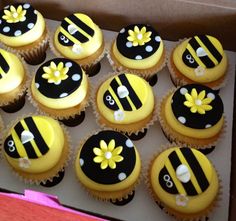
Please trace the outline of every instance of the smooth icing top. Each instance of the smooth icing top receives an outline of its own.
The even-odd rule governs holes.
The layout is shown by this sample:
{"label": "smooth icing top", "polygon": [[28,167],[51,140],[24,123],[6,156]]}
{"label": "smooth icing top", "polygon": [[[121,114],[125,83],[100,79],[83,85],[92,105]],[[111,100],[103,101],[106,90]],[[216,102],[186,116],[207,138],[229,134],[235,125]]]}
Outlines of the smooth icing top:
{"label": "smooth icing top", "polygon": [[88,86],[87,77],[85,73],[81,67],[75,62],[71,60],[64,58],[55,58],[48,61],[41,65],[37,71],[31,85],[31,88],[33,96],[36,100],[45,106],[56,109],[62,109],[71,107],[75,106],[79,104],[83,101],[87,94]]}
{"label": "smooth icing top", "polygon": [[97,104],[100,114],[110,122],[117,124],[127,124],[137,122],[144,119],[152,113],[154,109],[154,95],[151,86],[142,78],[136,75],[125,73],[127,74],[121,74],[111,77],[102,84],[99,88],[97,92],[97,99],[96,97]]}
{"label": "smooth icing top", "polygon": [[185,135],[192,137],[205,138],[213,136],[217,134],[221,130],[223,123],[223,112],[224,110],[223,103],[220,97],[217,92],[208,87],[202,85],[194,84],[188,84],[190,85],[185,85],[176,90],[173,95],[168,98],[165,107],[166,120],[171,127],[177,131]]}
{"label": "smooth icing top", "polygon": [[[187,214],[192,214],[200,212],[208,207],[213,202],[217,195],[219,186],[217,175],[215,170],[206,156],[196,149],[186,148],[172,147],[158,155],[151,166],[150,175],[151,180],[150,181],[152,188],[159,200],[172,209],[179,212]],[[182,180],[178,175],[182,172],[182,178],[187,175],[190,178]],[[177,170],[182,166],[181,172]]]}
{"label": "smooth icing top", "polygon": [[100,29],[87,15],[79,13],[74,14],[70,15],[65,18],[64,19],[61,24],[57,29],[54,36],[54,45],[57,50],[64,56],[68,58],[75,59],[82,59],[93,54],[102,46],[103,40],[103,35]]}
{"label": "smooth icing top", "polygon": [[29,173],[40,173],[45,172],[49,170],[55,166],[59,160],[65,143],[63,131],[59,123],[55,120],[51,118],[44,116],[33,116],[22,119],[18,122],[10,129],[9,133],[4,142],[4,152],[7,160],[13,168],[17,170],[22,171]]}
{"label": "smooth icing top", "polygon": [[22,82],[25,76],[25,71],[22,63],[17,56],[7,51],[0,48],[0,95],[3,94],[10,92],[18,87]]}
{"label": "smooth icing top", "polygon": [[17,4],[9,5],[5,7],[0,12],[0,40],[5,44],[9,46],[15,47],[27,45],[39,39],[42,35],[45,29],[45,22],[43,16],[28,3],[19,3]]}
{"label": "smooth icing top", "polygon": [[202,83],[206,83],[217,80],[224,75],[227,67],[227,58],[222,46],[220,42],[215,38],[211,36],[207,35],[198,35],[200,36],[195,36],[189,39],[184,41],[176,47],[173,53],[173,61],[178,70],[185,76],[190,79],[196,82]]}
{"label": "smooth icing top", "polygon": [[113,52],[117,60],[123,65],[130,68],[137,69],[142,69],[149,68],[153,66],[158,62],[162,55],[163,51],[163,43],[161,38],[158,33],[153,27],[149,25],[139,24],[133,24],[135,25],[130,25],[122,29],[119,33],[113,46]]}
{"label": "smooth icing top", "polygon": [[106,191],[112,190],[115,191],[116,189],[123,188],[127,187],[135,182],[140,173],[141,165],[140,158],[136,148],[130,139],[121,133],[109,130],[101,131],[90,137],[86,141],[81,148],[77,157],[75,165],[78,176],[82,183],[88,187],[95,190]]}

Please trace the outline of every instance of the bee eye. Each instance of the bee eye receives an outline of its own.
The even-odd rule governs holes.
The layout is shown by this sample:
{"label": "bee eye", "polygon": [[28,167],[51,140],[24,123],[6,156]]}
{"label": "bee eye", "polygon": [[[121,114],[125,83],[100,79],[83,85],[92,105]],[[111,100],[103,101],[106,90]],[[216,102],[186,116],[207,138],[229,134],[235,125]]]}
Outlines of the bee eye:
{"label": "bee eye", "polygon": [[114,103],[114,100],[110,100],[109,103],[110,105],[114,105],[115,101]]}
{"label": "bee eye", "polygon": [[65,43],[68,43],[69,41],[66,37],[64,40]]}
{"label": "bee eye", "polygon": [[10,146],[9,149],[10,152],[14,152],[15,151],[15,147],[14,146]]}
{"label": "bee eye", "polygon": [[13,147],[14,145],[14,141],[13,140],[9,140],[8,143],[7,143],[9,147]]}
{"label": "bee eye", "polygon": [[60,38],[60,39],[64,41],[65,37],[63,34]]}
{"label": "bee eye", "polygon": [[106,98],[107,101],[110,101],[111,100],[111,96],[109,95],[107,95]]}

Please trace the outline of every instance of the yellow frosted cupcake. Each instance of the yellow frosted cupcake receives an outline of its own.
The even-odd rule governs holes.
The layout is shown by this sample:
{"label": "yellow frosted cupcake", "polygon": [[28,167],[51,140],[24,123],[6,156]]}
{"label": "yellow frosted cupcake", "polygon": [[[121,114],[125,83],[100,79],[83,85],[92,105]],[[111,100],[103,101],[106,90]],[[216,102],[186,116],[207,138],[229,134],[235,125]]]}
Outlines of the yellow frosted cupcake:
{"label": "yellow frosted cupcake", "polygon": [[183,147],[173,146],[163,151],[156,156],[151,163],[148,173],[148,184],[155,201],[168,213],[179,220],[203,220],[214,208],[219,199],[220,185],[217,173],[214,167],[204,154],[202,154],[199,150]]}
{"label": "yellow frosted cupcake", "polygon": [[36,10],[28,3],[17,3],[17,4],[5,6],[3,10],[0,11],[0,41],[4,44],[23,56],[28,63],[33,64],[40,63],[45,57],[45,52],[48,46],[48,36],[45,21],[41,13]]}
{"label": "yellow frosted cupcake", "polygon": [[36,115],[23,118],[12,126],[5,136],[4,141],[3,150],[4,156],[12,169],[17,174],[27,182],[38,183],[52,178],[58,174],[64,167],[68,161],[69,149],[68,137],[65,132],[57,121],[49,117]]}
{"label": "yellow frosted cupcake", "polygon": [[77,177],[83,186],[95,197],[102,200],[121,201],[125,200],[134,190],[140,174],[141,168],[141,162],[139,154],[135,146],[130,139],[121,133],[109,130],[108,130],[98,132],[91,136],[84,142],[81,145],[75,161],[75,168]]}
{"label": "yellow frosted cupcake", "polygon": [[198,83],[217,89],[223,86],[225,81],[228,63],[227,55],[224,51],[222,46],[218,39],[212,36],[208,35],[199,35],[185,40],[179,43],[173,50],[169,59],[168,65],[170,70],[171,77],[175,85],[180,86],[185,84]]}
{"label": "yellow frosted cupcake", "polygon": [[0,48],[0,106],[4,111],[9,112],[14,112],[20,109],[24,106],[26,89],[27,73],[26,67],[19,55],[16,55]]}

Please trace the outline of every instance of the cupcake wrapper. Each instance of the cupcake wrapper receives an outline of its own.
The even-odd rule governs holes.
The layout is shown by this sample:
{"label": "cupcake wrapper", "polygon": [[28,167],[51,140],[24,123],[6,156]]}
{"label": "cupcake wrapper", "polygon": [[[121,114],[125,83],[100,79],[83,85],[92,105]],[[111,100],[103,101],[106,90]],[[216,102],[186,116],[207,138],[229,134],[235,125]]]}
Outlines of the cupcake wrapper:
{"label": "cupcake wrapper", "polygon": [[[8,163],[6,158],[4,155],[4,153],[2,153],[2,155],[4,159],[3,161],[4,163],[9,169],[15,177],[16,176],[20,180],[26,184],[33,184],[40,185],[40,183],[45,183],[49,180],[51,182],[54,177],[58,177],[59,176],[59,172],[64,171],[64,168],[68,166],[70,159],[71,161],[72,155],[72,150],[71,145],[72,143],[71,138],[68,131],[65,126],[63,126],[60,122],[60,126],[62,127],[65,138],[67,142],[67,146],[68,150],[67,151],[67,155],[63,163],[55,169],[53,169],[57,171],[55,173],[47,171],[47,178],[40,179],[35,176],[34,179],[33,176],[35,175],[28,175],[32,177],[32,178],[26,177],[24,177],[19,171],[19,173]],[[14,120],[9,123],[3,134],[4,134],[3,138],[5,139],[7,136],[9,132],[10,128],[11,128],[19,121],[23,118],[31,116],[40,115],[38,114],[40,113],[36,112],[34,113],[23,115]]]}
{"label": "cupcake wrapper", "polygon": [[2,133],[4,129],[4,123],[1,116],[0,117],[0,160],[2,159],[2,155],[1,151],[2,153],[2,147],[1,149],[3,142],[3,133]]}
{"label": "cupcake wrapper", "polygon": [[[120,132],[124,132],[128,134],[129,135],[133,134],[138,135],[139,131],[140,132],[144,133],[145,129],[149,129],[155,122],[158,118],[158,109],[157,100],[154,94],[155,104],[153,111],[152,116],[149,122],[148,122],[143,126],[139,128],[130,131],[126,130],[125,129],[125,124],[122,130],[118,127],[111,127],[102,122],[101,121],[101,117],[98,110],[96,103],[96,93],[103,82],[108,79],[120,73],[108,73],[107,75],[102,77],[99,81],[97,85],[97,86],[93,87],[96,89],[92,92],[92,105],[95,118],[96,116],[96,121],[97,125],[104,129],[108,129],[113,130]],[[133,123],[134,125],[136,124],[134,123]]]}
{"label": "cupcake wrapper", "polygon": [[158,118],[162,129],[165,135],[170,141],[178,144],[182,146],[193,147],[191,148],[199,149],[203,149],[210,148],[218,143],[224,138],[226,131],[227,123],[226,118],[223,114],[224,122],[223,126],[216,138],[217,139],[212,140],[211,142],[209,141],[203,144],[199,144],[200,139],[194,138],[189,138],[186,136],[181,134],[176,131],[175,131],[170,127],[168,125],[162,113],[162,108],[163,104],[168,97],[175,91],[179,88],[179,86],[177,89],[173,88],[171,89],[163,96],[158,105]]}
{"label": "cupcake wrapper", "polygon": [[[182,39],[178,40],[180,41],[174,43],[172,47],[169,49],[167,59],[167,65],[170,75],[171,79],[176,87],[178,86],[182,86],[186,84],[187,84],[195,82],[189,79],[189,82],[184,79],[185,78],[180,78],[176,76],[174,66],[173,68],[172,56],[174,49],[180,44],[184,41],[188,39],[186,38]],[[228,80],[228,72],[229,74],[232,69],[232,65],[229,61],[227,70],[223,78],[222,82],[219,83],[219,84],[212,87],[213,86],[208,86],[211,88],[215,90],[217,90],[224,87],[226,84]],[[207,83],[202,83],[205,85],[207,85]],[[199,84],[201,83],[197,82],[195,83],[199,83]]]}
{"label": "cupcake wrapper", "polygon": [[219,207],[222,195],[222,180],[221,180],[218,172],[208,157],[208,159],[213,166],[217,174],[218,179],[219,183],[219,187],[217,195],[213,202],[200,214],[192,214],[188,216],[188,215],[181,214],[165,206],[161,201],[156,195],[153,190],[151,186],[150,179],[150,172],[151,166],[158,155],[162,152],[170,148],[175,146],[179,146],[178,144],[174,143],[170,144],[162,145],[160,150],[155,153],[150,159],[149,163],[145,169],[144,176],[144,180],[146,188],[150,195],[155,201],[156,203],[162,207],[163,207],[163,211],[167,214],[173,217],[177,220],[182,221],[201,221],[206,220],[206,217],[208,217],[216,207]]}
{"label": "cupcake wrapper", "polygon": [[156,65],[150,68],[141,70],[128,68],[124,66],[117,61],[115,59],[114,55],[112,55],[112,48],[114,40],[113,41],[113,42],[109,44],[107,55],[108,60],[111,66],[114,71],[119,73],[120,72],[131,73],[136,74],[142,77],[147,80],[152,76],[157,73],[161,71],[166,65],[167,59],[167,54],[166,49],[164,46],[164,51],[161,60]]}

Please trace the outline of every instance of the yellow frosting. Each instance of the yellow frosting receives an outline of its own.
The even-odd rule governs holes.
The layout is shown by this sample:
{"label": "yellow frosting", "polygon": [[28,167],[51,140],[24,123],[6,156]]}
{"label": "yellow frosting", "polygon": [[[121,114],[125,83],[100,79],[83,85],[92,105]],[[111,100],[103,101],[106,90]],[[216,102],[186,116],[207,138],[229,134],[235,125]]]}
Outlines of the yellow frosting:
{"label": "yellow frosting", "polygon": [[138,60],[130,59],[124,56],[118,51],[117,46],[115,41],[112,48],[112,51],[115,57],[118,61],[121,64],[126,67],[133,69],[145,69],[150,68],[156,65],[162,56],[163,55],[164,47],[162,40],[158,49],[154,54],[147,58],[140,60]]}
{"label": "yellow frosting", "polygon": [[[220,42],[215,38],[211,36],[207,36],[212,42],[213,44],[221,54],[222,58],[221,62],[214,67],[213,68],[209,68],[203,67],[202,70],[204,74],[196,74],[195,68],[192,68],[186,65],[183,61],[182,56],[187,46],[190,39],[188,39],[182,42],[174,49],[172,57],[173,58],[173,62],[175,66],[181,74],[195,82],[204,83],[208,83],[216,80],[220,78],[225,74],[227,67],[227,57],[224,51]],[[208,49],[202,45],[201,46],[207,53]],[[199,60],[196,55],[194,58]],[[212,58],[213,61],[215,59],[208,53],[209,54]],[[204,66],[204,63],[200,65]]]}
{"label": "yellow frosting", "polygon": [[[117,120],[114,118],[115,111],[110,109],[104,104],[103,99],[104,93],[109,89],[111,81],[112,81],[114,77],[111,77],[102,84],[99,88],[97,92],[96,103],[97,103],[97,107],[100,113],[105,118],[110,122],[117,124],[128,124],[137,122],[144,119],[149,116],[153,112],[154,108],[154,97],[152,89],[148,82],[146,81],[142,78],[136,75],[130,74],[125,74],[129,81],[133,89],[136,93],[142,103],[142,105],[139,109],[135,109],[134,105],[130,105],[133,107],[132,111],[124,111],[118,99],[115,99],[116,104],[118,105],[119,109],[123,111],[124,115],[123,119]],[[129,103],[132,104],[131,100],[129,98]],[[119,85],[121,85],[121,83],[118,78]]]}
{"label": "yellow frosting", "polygon": [[1,34],[0,35],[0,41],[1,41],[5,44],[12,47],[18,47],[27,45],[32,43],[38,40],[43,34],[45,30],[46,24],[45,26],[45,21],[41,13],[39,12],[37,12],[37,21],[33,28],[31,29],[27,32],[17,37],[13,36],[12,37]]}
{"label": "yellow frosting", "polygon": [[224,118],[222,117],[216,124],[209,128],[201,129],[195,129],[187,127],[180,123],[175,117],[172,110],[171,105],[172,96],[169,96],[165,104],[165,118],[169,126],[174,130],[181,134],[189,137],[202,139],[207,138],[213,137],[219,133],[223,126],[224,122]]}
{"label": "yellow frosting", "polygon": [[[60,25],[57,29],[54,35],[54,45],[55,47],[64,57],[72,59],[82,59],[87,57],[93,54],[102,46],[103,40],[103,34],[101,30],[87,15],[79,13],[74,14],[74,15],[80,18],[83,22],[89,26],[94,30],[94,34],[93,37],[87,34],[81,29],[77,26],[75,27],[84,34],[90,40],[84,43],[79,42],[79,41],[67,32]],[[80,47],[80,52],[76,53],[72,51],[73,46],[65,46],[61,44],[58,40],[58,36],[59,32],[62,32],[65,36],[71,40]],[[71,24],[75,24],[67,18],[64,19]]]}
{"label": "yellow frosting", "polygon": [[[60,160],[65,141],[63,131],[59,123],[55,120],[51,118],[44,116],[33,116],[33,119],[45,142],[48,146],[49,150],[46,154],[42,156],[38,149],[36,144],[34,140],[30,141],[36,152],[39,158],[35,159],[29,159],[29,167],[25,168],[20,166],[19,159],[15,159],[9,156],[5,152],[6,159],[14,169],[28,173],[42,173],[47,171],[54,167]],[[20,137],[16,133],[13,127],[7,136],[12,135],[14,142],[14,144],[19,154],[24,158],[24,157],[28,158]],[[29,130],[24,120],[21,120],[21,123],[25,130]]]}
{"label": "yellow frosting", "polygon": [[19,86],[22,82],[24,78],[25,74],[25,71],[23,65],[17,56],[13,54],[2,49],[0,49],[0,53],[3,57],[10,68],[8,72],[6,74],[1,67],[1,63],[0,66],[0,76],[1,74],[2,78],[0,78],[0,94],[4,94],[9,92],[13,90]]}
{"label": "yellow frosting", "polygon": [[87,76],[83,70],[82,69],[83,74],[82,79],[83,79],[79,88],[73,92],[73,93],[66,97],[57,99],[49,98],[40,93],[40,92],[35,85],[35,81],[33,78],[31,86],[31,91],[33,96],[38,102],[47,107],[55,109],[64,109],[73,107],[80,104],[85,98],[88,92],[88,80]]}
{"label": "yellow frosting", "polygon": [[[209,207],[214,201],[217,196],[219,187],[219,183],[216,171],[209,161],[206,156],[199,151],[195,150],[196,149],[191,149],[193,152],[196,158],[201,165],[207,179],[209,183],[209,187],[202,193],[195,177],[192,172],[191,167],[183,157],[178,147],[173,147],[164,151],[157,156],[152,165],[150,171],[150,182],[152,189],[154,193],[157,197],[164,205],[166,207],[170,208],[178,213],[187,214],[187,215],[200,213]],[[177,188],[179,192],[187,197],[187,202],[185,206],[178,206],[176,202],[176,194],[171,194],[165,191],[160,185],[158,177],[161,170],[165,165],[171,171],[170,167],[171,167],[168,159],[168,155],[174,150],[177,151],[177,154],[181,161],[181,162],[185,164],[190,172],[191,180],[199,195],[191,196],[186,196],[186,193],[177,177],[176,172],[172,169],[173,170],[170,175]]]}

